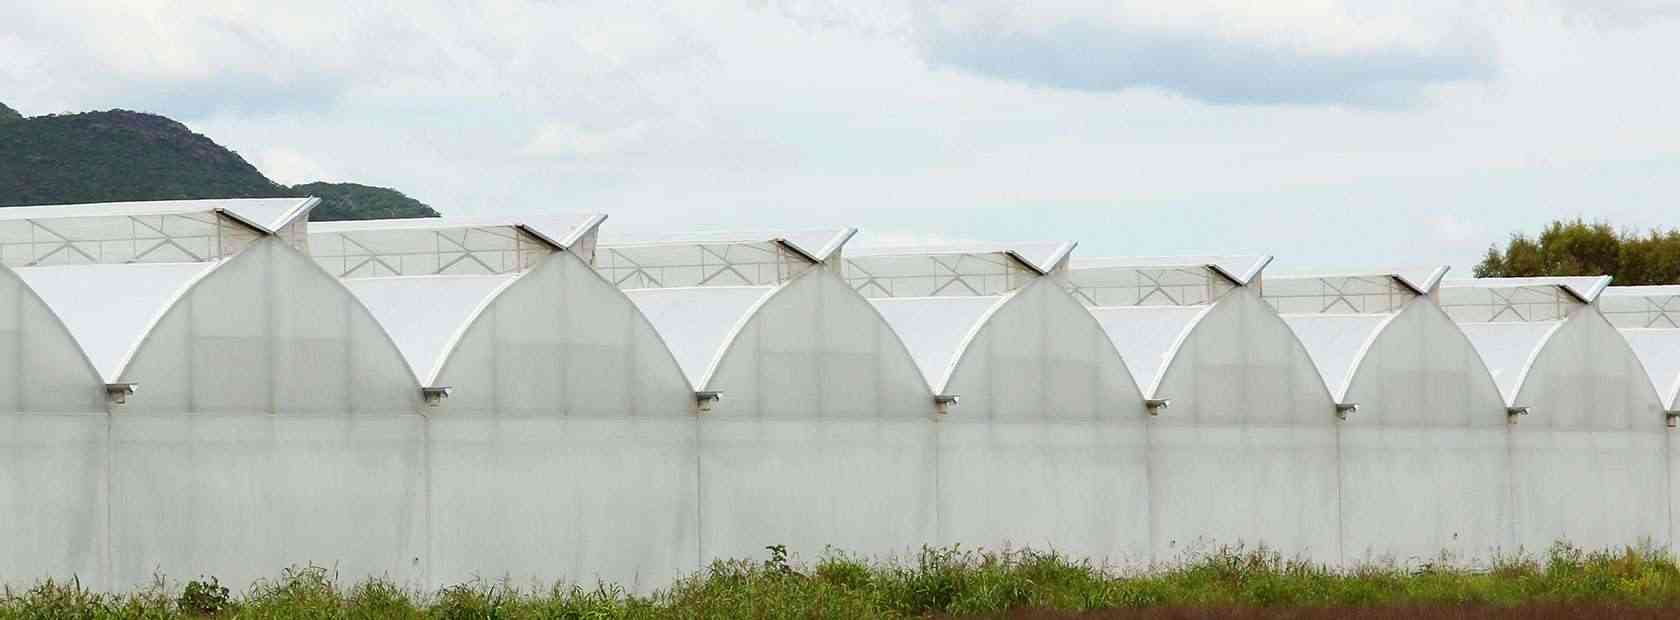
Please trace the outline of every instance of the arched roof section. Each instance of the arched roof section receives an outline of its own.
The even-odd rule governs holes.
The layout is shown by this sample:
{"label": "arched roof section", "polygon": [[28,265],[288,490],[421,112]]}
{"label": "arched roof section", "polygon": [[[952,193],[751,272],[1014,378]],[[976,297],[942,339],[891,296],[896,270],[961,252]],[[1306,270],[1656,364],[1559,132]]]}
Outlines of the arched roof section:
{"label": "arched roof section", "polygon": [[1347,402],[1344,397],[1349,383],[1359,367],[1365,353],[1397,314],[1303,314],[1299,315],[1284,315],[1284,319],[1300,339],[1337,403]]}
{"label": "arched roof section", "polygon": [[934,393],[944,394],[946,383],[973,336],[998,308],[1009,302],[1013,294],[1000,296],[882,298],[869,300],[904,342]]}
{"label": "arched roof section", "polygon": [[1607,430],[1661,429],[1664,425],[1663,406],[1644,366],[1627,341],[1595,308],[1585,307],[1578,310],[1558,327],[1535,354],[1525,373],[1515,403],[1534,407],[1534,414],[1523,421],[1535,420],[1550,429]]}
{"label": "arched roof section", "polygon": [[1212,310],[1212,305],[1188,306],[1134,306],[1092,307],[1090,311],[1123,359],[1139,390],[1146,398],[1160,398],[1157,392],[1158,381],[1177,351],[1195,327]]}
{"label": "arched roof section", "polygon": [[502,292],[514,284],[525,272],[501,274],[446,276],[399,276],[344,279],[343,283],[368,309],[389,334],[422,386],[438,387],[437,376],[460,336]]}
{"label": "arched roof section", "polygon": [[74,335],[68,329],[57,313],[25,282],[11,269],[0,264],[0,304],[0,413],[20,412],[63,413],[104,411],[103,380]]}
{"label": "arched roof section", "polygon": [[1479,323],[1460,323],[1460,327],[1477,351],[1500,390],[1508,406],[1517,406],[1516,398],[1530,368],[1541,350],[1562,325],[1564,321],[1544,321],[1539,322]]}
{"label": "arched roof section", "polygon": [[740,329],[768,298],[781,290],[781,286],[758,286],[724,287],[720,286],[626,290],[626,294],[658,332],[695,390],[705,390],[716,365]]}
{"label": "arched roof section", "polygon": [[1680,329],[1622,328],[1621,333],[1640,360],[1653,386],[1668,411],[1680,411]]}
{"label": "arched roof section", "polygon": [[634,290],[626,292],[660,333],[698,390],[722,392],[719,415],[802,417],[812,415],[850,417],[891,417],[932,412],[934,402],[926,381],[902,341],[874,307],[829,270],[812,270],[780,286]]}
{"label": "arched roof section", "polygon": [[[558,252],[494,290],[459,328],[439,362],[431,386],[454,388],[448,403],[451,413],[478,412],[518,415],[584,415],[610,417],[687,414],[693,401],[693,386],[651,322],[626,295],[571,252]],[[480,278],[505,278],[510,276],[476,276]]]}
{"label": "arched roof section", "polygon": [[188,263],[87,264],[16,268],[17,275],[53,312],[73,337],[104,383],[116,383],[143,340],[165,313],[179,302],[191,287],[224,263],[218,262]]}
{"label": "arched roof section", "polygon": [[141,340],[126,364],[117,369],[117,382],[141,385],[141,390],[127,405],[135,413],[256,412],[297,414],[412,413],[419,402],[418,384],[397,346],[358,299],[311,260],[274,236],[255,242],[233,258],[220,261],[177,294]]}
{"label": "arched roof section", "polygon": [[1158,330],[1163,333],[1152,337],[1151,351],[1139,350],[1136,356],[1142,363],[1154,358],[1163,361],[1146,385],[1153,386],[1144,392],[1151,398],[1172,400],[1172,419],[1185,423],[1261,423],[1322,425],[1333,419],[1332,397],[1313,360],[1293,330],[1250,288],[1241,286],[1210,306],[1177,308],[1135,309],[1098,308],[1092,310],[1128,363],[1132,358],[1129,351],[1142,348],[1115,334]]}
{"label": "arched roof section", "polygon": [[1112,419],[1143,415],[1143,399],[1120,353],[1112,345],[1097,318],[1053,280],[1040,279],[1003,298],[979,319],[964,339],[942,383],[941,392],[962,397],[956,415],[993,419],[1092,419],[1105,416]]}

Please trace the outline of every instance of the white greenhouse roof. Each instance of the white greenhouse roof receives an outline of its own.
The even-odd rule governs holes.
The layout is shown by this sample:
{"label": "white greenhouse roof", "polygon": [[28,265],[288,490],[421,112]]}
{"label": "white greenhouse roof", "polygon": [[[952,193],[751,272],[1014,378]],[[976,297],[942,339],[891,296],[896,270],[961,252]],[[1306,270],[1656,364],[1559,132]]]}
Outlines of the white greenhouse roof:
{"label": "white greenhouse roof", "polygon": [[1611,286],[1604,289],[1600,295],[1604,297],[1663,297],[1680,296],[1680,285],[1645,285],[1641,286]]}
{"label": "white greenhouse roof", "polygon": [[1194,256],[1116,257],[1074,258],[1069,267],[1073,270],[1123,269],[1146,270],[1192,268],[1210,269],[1240,286],[1245,286],[1261,273],[1272,260],[1271,256],[1245,256]]}
{"label": "white greenhouse roof", "polygon": [[1501,289],[1535,287],[1555,287],[1565,291],[1583,303],[1591,304],[1604,292],[1611,282],[1611,276],[1585,276],[1583,277],[1529,277],[1507,278],[1472,278],[1443,280],[1441,284],[1442,288],[1462,288]]}
{"label": "white greenhouse roof", "polygon": [[96,203],[0,208],[0,221],[13,220],[91,217],[131,217],[215,212],[224,214],[265,233],[272,234],[305,214],[319,202],[318,198],[253,198],[174,200]]}
{"label": "white greenhouse roof", "polygon": [[965,243],[862,247],[847,251],[847,258],[863,258],[992,254],[1009,256],[1040,275],[1048,274],[1070,256],[1077,243],[1070,241],[1057,242],[1034,242],[999,244]]}
{"label": "white greenhouse roof", "polygon": [[1192,306],[1137,306],[1089,308],[1121,356],[1146,398],[1155,398],[1156,384],[1180,345],[1199,321],[1212,309],[1211,305]]}
{"label": "white greenhouse roof", "polygon": [[1564,323],[1560,321],[1540,321],[1536,322],[1465,323],[1459,325],[1472,344],[1492,375],[1508,405],[1526,405],[1513,402],[1531,364],[1550,338]]}
{"label": "white greenhouse roof", "polygon": [[1379,314],[1320,314],[1286,315],[1282,317],[1300,340],[1336,400],[1342,402],[1352,378],[1370,345],[1396,315],[1391,313]]}
{"label": "white greenhouse roof", "polygon": [[1266,279],[1268,283],[1284,280],[1321,280],[1371,278],[1383,277],[1392,279],[1418,295],[1427,295],[1444,281],[1444,277],[1450,270],[1450,266],[1436,266],[1436,267],[1413,269],[1400,269],[1389,271],[1349,272],[1271,273]]}
{"label": "white greenhouse roof", "polygon": [[506,274],[449,276],[441,275],[405,276],[345,279],[341,281],[363,304],[388,333],[421,384],[433,388],[437,376],[462,334],[495,299],[521,276],[521,272]]}
{"label": "white greenhouse roof", "polygon": [[788,248],[808,260],[815,263],[826,261],[842,248],[858,231],[854,228],[813,230],[744,232],[740,231],[714,231],[661,235],[623,235],[615,234],[601,238],[601,245],[615,247],[660,246],[725,245],[749,243],[776,243]]}
{"label": "white greenhouse roof", "polygon": [[1621,333],[1639,358],[1666,408],[1671,411],[1680,410],[1680,329],[1622,329]]}
{"label": "white greenhouse roof", "polygon": [[334,234],[385,231],[438,231],[477,228],[496,228],[500,227],[519,228],[560,250],[568,249],[595,231],[605,219],[605,215],[584,213],[530,216],[482,217],[443,217],[313,222],[309,225],[311,234]]}
{"label": "white greenhouse roof", "polygon": [[668,347],[695,389],[704,389],[714,366],[739,330],[762,303],[780,289],[775,286],[721,287],[693,287],[625,290],[626,294],[650,322]]}
{"label": "white greenhouse roof", "polygon": [[197,282],[222,263],[216,262],[152,263],[65,265],[15,268],[15,272],[42,300],[65,326],[105,382],[114,384],[146,335],[170,307]]}
{"label": "white greenhouse roof", "polygon": [[950,375],[972,336],[995,309],[1013,296],[979,296],[975,297],[934,297],[874,299],[870,300],[906,346],[930,387],[937,393],[942,392]]}

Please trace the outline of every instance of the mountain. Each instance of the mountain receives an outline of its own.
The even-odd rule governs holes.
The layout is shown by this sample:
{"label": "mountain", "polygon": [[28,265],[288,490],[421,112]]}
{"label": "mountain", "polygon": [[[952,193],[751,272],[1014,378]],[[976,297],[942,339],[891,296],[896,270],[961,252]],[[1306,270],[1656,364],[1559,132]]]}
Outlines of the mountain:
{"label": "mountain", "polygon": [[421,217],[439,217],[439,213],[427,205],[394,189],[350,183],[315,182],[291,186],[290,191],[295,195],[315,196],[323,200],[311,213],[311,219],[321,221],[361,219],[379,219]]}
{"label": "mountain", "polygon": [[236,153],[166,117],[124,110],[24,117],[0,103],[0,206],[191,198],[317,196],[323,200],[310,219],[364,219],[438,216],[436,210],[393,189],[346,183],[310,183],[290,187],[273,182]]}

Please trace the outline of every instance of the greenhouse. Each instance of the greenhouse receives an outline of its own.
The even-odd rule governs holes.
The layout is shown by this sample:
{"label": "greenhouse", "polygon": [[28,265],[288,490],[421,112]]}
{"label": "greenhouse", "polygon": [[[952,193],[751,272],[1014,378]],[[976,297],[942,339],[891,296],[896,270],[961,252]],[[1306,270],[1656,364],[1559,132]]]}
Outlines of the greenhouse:
{"label": "greenhouse", "polygon": [[1256,289],[1270,257],[1187,257],[1171,258],[1073,260],[1066,282],[1077,298],[1084,299],[1127,365],[1154,417],[1149,423],[1150,527],[1154,559],[1163,560],[1210,549],[1213,544],[1265,543],[1286,554],[1333,562],[1339,555],[1336,407],[1305,347]]}
{"label": "greenhouse", "polygon": [[699,432],[699,507],[697,525],[702,558],[757,556],[768,543],[813,550],[830,546],[868,555],[901,552],[934,538],[934,398],[903,343],[870,304],[842,280],[831,262],[853,230],[828,233],[727,235],[603,242],[598,248],[603,276],[620,284],[669,347],[695,393]]}
{"label": "greenhouse", "polygon": [[435,588],[482,577],[519,583],[612,581],[646,593],[722,558],[763,558],[765,545],[783,545],[808,561],[830,548],[869,557],[908,557],[924,544],[1047,549],[1120,567],[1181,560],[1226,545],[1264,545],[1289,557],[1347,565],[1392,559],[1411,567],[1442,559],[1482,566],[1496,554],[1539,553],[1560,539],[1590,550],[1672,542],[1672,424],[1680,423],[1680,286],[1608,287],[1609,277],[1444,279],[1444,271],[1277,275],[1264,255],[1082,259],[1071,242],[851,248],[856,229],[610,237],[599,214],[308,223],[313,198],[170,201],[0,208],[0,519],[0,584],[73,576],[92,589],[145,587],[158,572],[180,579],[209,574],[238,589],[289,565],[327,565],[345,580],[380,575],[404,586]]}
{"label": "greenhouse", "polygon": [[[47,431],[71,449],[53,459],[24,463],[7,478],[49,482],[65,513],[44,516],[41,532],[76,535],[48,554],[93,582],[120,588],[148,583],[154,573],[187,574],[213,568],[228,581],[244,582],[276,566],[333,556],[348,573],[419,575],[403,558],[419,556],[424,503],[417,385],[389,338],[353,297],[294,247],[303,243],[301,225],[314,199],[242,199],[0,209],[0,251],[30,294],[18,296],[31,322],[19,331],[41,334],[30,357],[66,364],[42,376],[64,374],[25,401],[65,412],[92,402],[111,415],[18,416],[16,437]],[[58,331],[66,329],[81,352],[73,357],[63,352]],[[80,365],[88,379],[66,381]],[[7,530],[31,537],[27,527]]]}
{"label": "greenhouse", "polygon": [[1675,416],[1680,416],[1680,286],[1609,286],[1600,297],[1599,305],[1606,318],[1616,325],[1642,362],[1653,385],[1668,410],[1671,425],[1675,424]]}
{"label": "greenhouse", "polygon": [[1447,269],[1443,267],[1426,272],[1283,276],[1268,276],[1264,295],[1301,339],[1327,384],[1343,421],[1339,424],[1342,560],[1351,564],[1393,558],[1412,564],[1437,561],[1443,552],[1465,561],[1488,561],[1501,549],[1507,529],[1507,481],[1505,402],[1470,341],[1431,298]]}
{"label": "greenhouse", "polygon": [[1073,243],[1049,243],[1007,247],[943,246],[874,249],[846,253],[845,278],[866,295],[905,342],[934,393],[940,395],[945,414],[939,418],[938,505],[940,543],[970,546],[1054,548],[1099,562],[1136,562],[1149,560],[1145,414],[1143,403],[1121,360],[1092,316],[1060,285]]}
{"label": "greenhouse", "polygon": [[1510,549],[1540,550],[1563,538],[1585,548],[1611,548],[1639,540],[1669,541],[1668,455],[1663,406],[1634,350],[1595,305],[1609,277],[1446,280],[1440,291],[1441,304],[1469,337],[1501,390],[1509,423],[1512,537],[1505,546]]}
{"label": "greenhouse", "polygon": [[[390,333],[427,394],[431,545],[428,572],[433,583],[457,583],[481,575],[546,580],[561,574],[585,581],[600,579],[642,588],[665,584],[695,566],[698,543],[693,521],[695,433],[689,386],[659,337],[627,297],[589,267],[600,217],[585,215],[567,218],[440,218],[312,223],[309,242],[318,262],[337,275]],[[636,536],[601,536],[620,527]]]}

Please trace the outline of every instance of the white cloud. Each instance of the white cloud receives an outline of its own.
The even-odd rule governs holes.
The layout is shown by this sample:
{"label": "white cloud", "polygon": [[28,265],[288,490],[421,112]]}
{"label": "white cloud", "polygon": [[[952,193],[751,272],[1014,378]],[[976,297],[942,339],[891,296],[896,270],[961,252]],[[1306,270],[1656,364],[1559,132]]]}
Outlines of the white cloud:
{"label": "white cloud", "polygon": [[1330,0],[1256,3],[1222,0],[1209,2],[1069,1],[1023,4],[1002,0],[933,1],[922,3],[916,13],[917,39],[931,63],[981,75],[1056,88],[1101,92],[1152,87],[1217,104],[1343,103],[1384,106],[1410,102],[1421,90],[1435,84],[1492,79],[1497,55],[1491,34],[1469,15],[1446,4],[1428,7],[1396,5],[1392,11],[1378,11],[1368,4]]}
{"label": "white cloud", "polygon": [[934,232],[910,239],[1078,239],[1088,255],[1263,251],[1301,262],[1407,264],[1458,251],[1471,260],[1487,243],[1556,214],[1605,214],[1618,223],[1667,222],[1680,189],[1680,119],[1668,110],[1680,87],[1653,59],[1680,56],[1680,25],[1636,2],[1611,10],[1580,0],[1502,0],[1417,7],[1364,1],[1031,3],[1027,11],[993,0],[940,4],[909,0],[643,1],[334,4],[318,0],[282,4],[71,0],[18,5],[0,24],[0,99],[29,114],[122,107],[165,113],[253,159],[266,173],[287,183],[323,177],[396,187],[451,214],[556,208],[611,212],[613,229],[832,227]]}
{"label": "white cloud", "polygon": [[521,150],[524,154],[535,157],[587,157],[620,152],[633,147],[642,140],[647,131],[647,124],[639,120],[624,126],[605,129],[593,129],[561,121],[550,121],[541,125]]}

